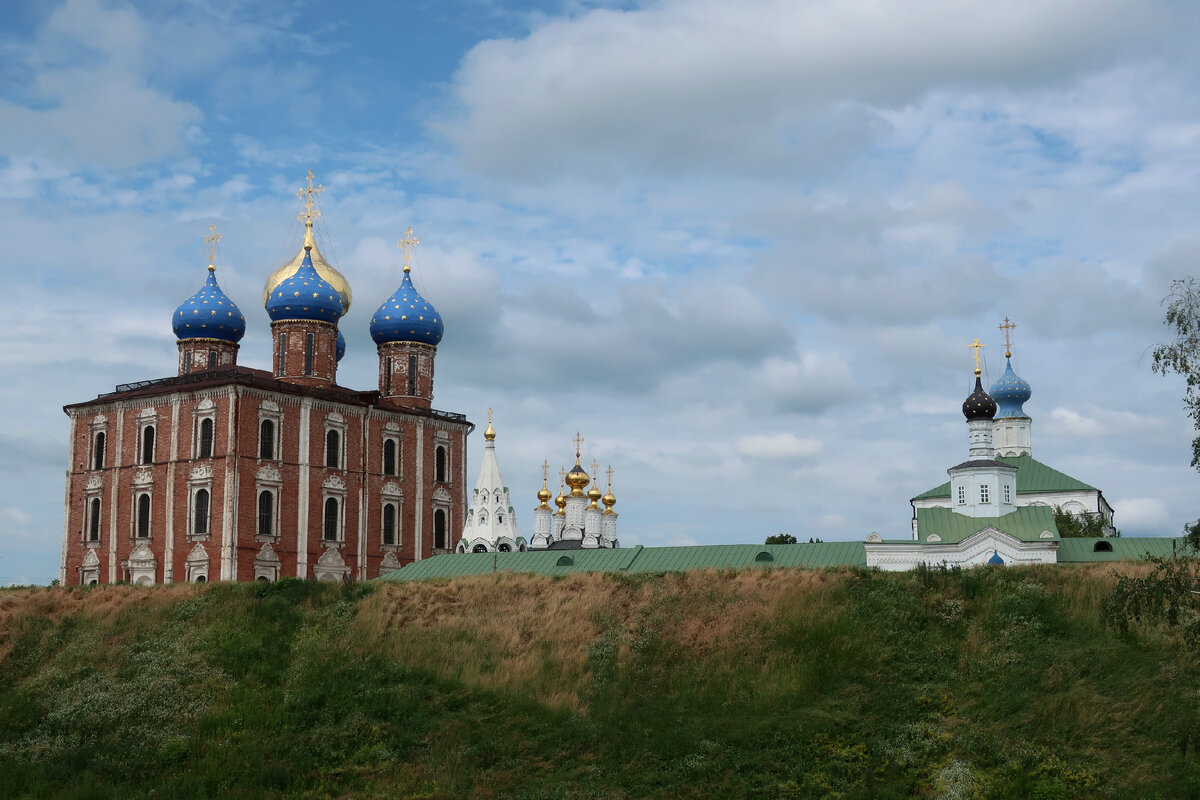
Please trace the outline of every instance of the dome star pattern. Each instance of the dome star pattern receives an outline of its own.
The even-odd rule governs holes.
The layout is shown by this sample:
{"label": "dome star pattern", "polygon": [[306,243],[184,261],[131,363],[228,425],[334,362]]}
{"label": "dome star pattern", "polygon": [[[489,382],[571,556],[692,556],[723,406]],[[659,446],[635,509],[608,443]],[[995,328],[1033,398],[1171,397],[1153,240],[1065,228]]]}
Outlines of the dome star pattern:
{"label": "dome star pattern", "polygon": [[983,390],[980,377],[976,375],[974,391],[963,401],[962,412],[968,421],[982,419],[990,420],[995,417],[997,406],[996,401]]}
{"label": "dome star pattern", "polygon": [[376,311],[370,323],[370,335],[377,344],[401,342],[417,342],[436,346],[442,338],[444,329],[439,313],[429,302],[418,293],[412,283],[410,274],[405,272],[401,285]]}
{"label": "dome star pattern", "polygon": [[1030,385],[1014,373],[1009,359],[1004,373],[990,388],[989,393],[996,402],[998,410],[995,418],[1019,418],[1027,416],[1023,409],[1023,403],[1029,400],[1032,394]]}
{"label": "dome star pattern", "polygon": [[309,252],[305,256],[300,269],[273,289],[265,306],[271,321],[292,320],[314,320],[336,323],[342,314],[342,303],[338,292],[315,271]]}
{"label": "dome star pattern", "polygon": [[173,316],[173,330],[178,339],[211,338],[236,343],[243,338],[246,328],[244,316],[238,307],[223,291],[217,283],[214,270],[210,269],[207,279],[201,289],[177,307]]}

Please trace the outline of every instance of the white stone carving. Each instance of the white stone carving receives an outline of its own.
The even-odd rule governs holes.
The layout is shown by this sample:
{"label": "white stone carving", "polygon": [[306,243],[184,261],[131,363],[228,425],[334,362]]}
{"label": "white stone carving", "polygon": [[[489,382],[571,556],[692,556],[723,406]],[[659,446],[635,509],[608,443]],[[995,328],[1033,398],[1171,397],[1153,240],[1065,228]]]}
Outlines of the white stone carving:
{"label": "white stone carving", "polygon": [[330,547],[321,555],[314,566],[314,577],[320,582],[331,582],[343,579],[349,572],[349,568],[336,548]]}
{"label": "white stone carving", "polygon": [[338,475],[330,475],[322,484],[322,488],[345,491],[346,487],[344,482]]}
{"label": "white stone carving", "polygon": [[207,564],[209,559],[207,553],[202,544],[197,543],[193,548],[186,560],[188,564],[199,563]]}
{"label": "white stone carving", "polygon": [[141,470],[135,473],[132,483],[136,486],[143,486],[153,484],[153,476],[150,470]]}
{"label": "white stone carving", "polygon": [[82,561],[81,565],[83,569],[96,568],[100,567],[100,561],[95,549],[88,549]]}
{"label": "white stone carving", "polygon": [[270,400],[265,400],[260,403],[260,411],[267,412],[279,412],[280,408],[278,404]]}
{"label": "white stone carving", "polygon": [[207,464],[201,464],[192,468],[189,474],[189,480],[195,481],[202,480],[208,480],[212,478],[213,472],[211,465]]}
{"label": "white stone carving", "polygon": [[380,493],[386,497],[403,499],[403,493],[401,487],[394,481],[388,481],[383,486]]}
{"label": "white stone carving", "polygon": [[210,410],[215,408],[215,402],[210,398],[206,398],[200,402],[197,407],[197,411],[205,411]]}
{"label": "white stone carving", "polygon": [[440,486],[433,492],[432,497],[434,501],[450,502],[452,498],[447,489],[443,486]]}
{"label": "white stone carving", "polygon": [[383,575],[395,570],[399,569],[401,565],[394,552],[388,552],[385,555],[381,563],[380,574]]}
{"label": "white stone carving", "polygon": [[89,477],[86,484],[86,488],[90,490],[98,489],[102,487],[102,478],[98,475],[94,475]]}
{"label": "white stone carving", "polygon": [[274,467],[270,465],[264,465],[257,470],[256,477],[258,481],[270,483],[282,483],[282,478],[280,472]]}

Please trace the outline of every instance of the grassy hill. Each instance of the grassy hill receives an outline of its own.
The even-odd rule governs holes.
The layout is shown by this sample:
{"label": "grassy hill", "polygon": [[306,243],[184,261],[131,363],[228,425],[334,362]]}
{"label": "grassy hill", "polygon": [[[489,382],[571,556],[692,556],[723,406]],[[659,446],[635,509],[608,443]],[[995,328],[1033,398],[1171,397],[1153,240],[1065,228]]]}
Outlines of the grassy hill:
{"label": "grassy hill", "polygon": [[0,796],[44,798],[140,797],[705,798],[947,798],[1200,797],[1200,661],[1164,632],[1142,629],[1124,635],[1102,627],[1098,607],[1114,578],[1099,566],[882,574],[863,571],[750,570],[627,577],[597,574],[555,579],[500,574],[440,583],[329,586],[288,580],[278,584],[11,590],[0,593]]}

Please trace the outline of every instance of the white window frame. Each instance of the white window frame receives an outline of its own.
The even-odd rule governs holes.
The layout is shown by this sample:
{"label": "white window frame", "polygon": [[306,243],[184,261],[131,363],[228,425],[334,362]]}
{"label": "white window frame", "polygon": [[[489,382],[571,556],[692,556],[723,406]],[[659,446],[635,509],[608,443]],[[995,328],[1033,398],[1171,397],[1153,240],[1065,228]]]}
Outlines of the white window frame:
{"label": "white window frame", "polygon": [[[133,491],[133,496],[130,537],[132,542],[149,542],[153,540],[153,493],[152,488],[137,487]],[[149,498],[149,509],[146,530],[147,535],[143,537],[138,535],[138,525],[140,514],[140,499],[143,495]]]}
{"label": "white window frame", "polygon": [[986,505],[990,503],[990,484],[984,483],[979,486],[980,505]]}
{"label": "white window frame", "polygon": [[[324,469],[335,469],[344,473],[347,469],[346,449],[347,445],[347,433],[348,425],[342,416],[334,412],[325,417],[324,432],[321,442],[321,464]],[[328,463],[328,436],[331,431],[336,431],[338,435],[338,466],[332,468]]]}

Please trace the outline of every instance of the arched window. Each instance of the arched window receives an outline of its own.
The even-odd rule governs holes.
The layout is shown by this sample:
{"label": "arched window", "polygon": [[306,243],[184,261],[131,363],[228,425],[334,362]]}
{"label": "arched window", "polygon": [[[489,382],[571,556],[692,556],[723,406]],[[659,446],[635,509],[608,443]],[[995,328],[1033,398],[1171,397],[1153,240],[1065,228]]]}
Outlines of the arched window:
{"label": "arched window", "polygon": [[150,534],[151,499],[149,494],[141,494],[138,499],[137,507],[138,506],[136,535],[140,538],[148,538]]}
{"label": "arched window", "polygon": [[386,475],[396,475],[396,442],[392,439],[385,439],[383,446],[383,473]]}
{"label": "arched window", "polygon": [[446,464],[446,449],[442,446],[438,446],[435,451],[435,480],[438,482],[446,482],[447,465]]}
{"label": "arched window", "polygon": [[195,494],[194,498],[193,517],[193,534],[199,535],[208,533],[209,527],[209,514],[210,496],[208,490],[204,489],[199,489]]}
{"label": "arched window", "polygon": [[416,390],[417,356],[410,354],[409,359],[407,382],[407,394],[410,396],[416,396]]}
{"label": "arched window", "polygon": [[93,498],[89,504],[88,541],[99,541],[100,535],[101,502],[99,498]]}
{"label": "arched window", "polygon": [[394,545],[396,542],[396,507],[393,503],[388,503],[383,506],[382,529],[382,543],[385,545]]}
{"label": "arched window", "polygon": [[276,374],[281,375],[285,374],[287,343],[287,333],[280,333],[278,339],[278,368]]}
{"label": "arched window", "polygon": [[503,553],[511,552],[511,547],[508,543],[503,543],[497,546],[498,552],[505,552]]}
{"label": "arched window", "polygon": [[153,425],[148,425],[143,429],[142,436],[141,459],[141,464],[152,464],[154,461],[155,447],[155,429]]}
{"label": "arched window", "polygon": [[1101,540],[1095,543],[1093,549],[1094,552],[1112,552],[1113,550],[1111,542]]}
{"label": "arched window", "polygon": [[478,525],[482,527],[487,525],[488,520],[488,516],[486,511],[481,511],[478,517]]}
{"label": "arched window", "polygon": [[275,448],[274,444],[275,434],[275,426],[274,421],[267,419],[260,422],[260,443],[259,458],[265,460],[273,460]]}
{"label": "arched window", "polygon": [[206,583],[206,576],[204,575],[200,575],[196,577],[195,582],[198,583]]}
{"label": "arched window", "polygon": [[484,553],[488,552],[487,546],[483,544],[478,544],[473,547],[472,552],[475,553]]}
{"label": "arched window", "polygon": [[272,536],[274,531],[273,518],[273,512],[274,498],[272,492],[264,490],[259,493],[258,502],[258,524],[257,528],[259,536]]}
{"label": "arched window", "polygon": [[214,424],[212,418],[205,418],[200,421],[199,432],[199,441],[197,457],[202,459],[211,458],[213,450],[213,438]]}
{"label": "arched window", "polygon": [[446,510],[438,508],[434,514],[434,547],[438,549],[444,549],[446,546]]}
{"label": "arched window", "polygon": [[104,468],[105,457],[106,435],[103,431],[96,433],[93,450],[93,469],[98,470]]}
{"label": "arched window", "polygon": [[208,350],[208,369],[214,369],[218,366],[217,352],[214,350]]}
{"label": "arched window", "polygon": [[340,438],[337,430],[328,430],[326,436],[326,454],[325,463],[328,468],[340,468]]}
{"label": "arched window", "polygon": [[502,513],[496,513],[496,523],[501,526],[504,522],[504,518]]}
{"label": "arched window", "polygon": [[332,541],[338,539],[339,515],[338,501],[334,498],[329,498],[325,500],[324,511],[324,518],[323,539]]}
{"label": "arched window", "polygon": [[304,375],[308,376],[313,374],[314,347],[315,338],[313,333],[307,333],[305,341],[304,360]]}

